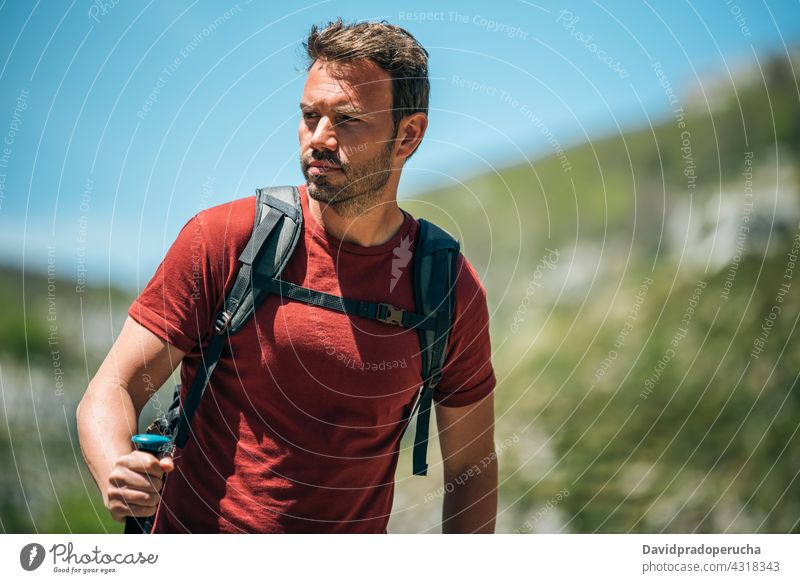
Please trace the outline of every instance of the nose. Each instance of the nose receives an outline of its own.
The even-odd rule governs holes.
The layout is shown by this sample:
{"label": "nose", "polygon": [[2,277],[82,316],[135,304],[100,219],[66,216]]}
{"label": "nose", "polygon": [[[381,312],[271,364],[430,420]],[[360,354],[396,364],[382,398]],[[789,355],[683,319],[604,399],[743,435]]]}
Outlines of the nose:
{"label": "nose", "polygon": [[334,151],[338,148],[338,143],[334,129],[330,119],[326,116],[322,116],[317,123],[314,129],[310,143],[310,147],[316,150],[320,150],[325,149]]}

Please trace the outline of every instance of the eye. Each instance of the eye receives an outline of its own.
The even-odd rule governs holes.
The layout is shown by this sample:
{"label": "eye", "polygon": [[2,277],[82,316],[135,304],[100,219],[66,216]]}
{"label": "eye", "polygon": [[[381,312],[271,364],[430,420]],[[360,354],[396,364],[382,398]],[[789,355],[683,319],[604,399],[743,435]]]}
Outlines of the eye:
{"label": "eye", "polygon": [[302,113],[304,119],[313,119],[317,117],[318,117],[315,113],[306,111]]}

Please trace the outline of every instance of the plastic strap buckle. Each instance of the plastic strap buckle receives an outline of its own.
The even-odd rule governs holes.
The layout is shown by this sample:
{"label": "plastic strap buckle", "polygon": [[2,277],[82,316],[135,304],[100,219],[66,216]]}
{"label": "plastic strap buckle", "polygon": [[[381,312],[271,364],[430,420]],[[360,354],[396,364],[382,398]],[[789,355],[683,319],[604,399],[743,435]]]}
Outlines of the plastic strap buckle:
{"label": "plastic strap buckle", "polygon": [[232,316],[228,311],[223,311],[218,314],[216,319],[214,328],[216,333],[221,335],[227,330],[230,325]]}
{"label": "plastic strap buckle", "polygon": [[380,303],[378,306],[376,319],[383,322],[396,325],[402,325],[402,321],[405,310],[390,304]]}

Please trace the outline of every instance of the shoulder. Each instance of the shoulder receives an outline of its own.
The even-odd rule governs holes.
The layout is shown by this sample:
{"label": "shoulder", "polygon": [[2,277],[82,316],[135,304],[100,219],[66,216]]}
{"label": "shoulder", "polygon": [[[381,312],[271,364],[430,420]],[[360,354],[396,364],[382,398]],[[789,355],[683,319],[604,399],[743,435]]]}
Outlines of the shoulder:
{"label": "shoulder", "polygon": [[246,196],[201,211],[192,217],[191,222],[201,227],[206,235],[211,238],[220,238],[231,242],[243,238],[246,242],[253,230],[253,221],[255,220],[256,196]]}
{"label": "shoulder", "polygon": [[225,288],[235,276],[238,266],[238,258],[251,237],[255,215],[255,195],[237,199],[202,210],[191,217],[184,226],[168,254],[172,267],[191,271],[193,275],[203,269],[204,277],[208,278],[215,290]]}
{"label": "shoulder", "polygon": [[456,282],[455,286],[456,300],[456,317],[466,312],[482,311],[486,309],[487,296],[487,292],[485,287],[475,269],[462,252],[459,252],[456,262]]}
{"label": "shoulder", "polygon": [[[459,250],[455,259],[455,283],[452,289],[455,295],[454,320],[456,322],[471,318],[486,319],[487,292],[476,270],[466,257],[459,242]],[[448,231],[429,221],[428,222],[449,237],[454,238]]]}
{"label": "shoulder", "polygon": [[[462,313],[477,309],[481,310],[481,305],[485,306],[487,295],[486,289],[474,267],[468,260],[461,249],[459,240],[459,251],[456,257],[455,266],[455,317],[458,318]],[[404,210],[403,212],[409,216],[413,223],[411,230],[415,235],[419,232],[419,219]],[[442,231],[449,236],[454,237],[449,232],[431,221],[426,221],[431,225]]]}
{"label": "shoulder", "polygon": [[243,249],[252,233],[255,216],[255,196],[248,196],[210,207],[195,214],[186,225],[192,225],[201,232],[203,241],[209,251],[214,251]]}

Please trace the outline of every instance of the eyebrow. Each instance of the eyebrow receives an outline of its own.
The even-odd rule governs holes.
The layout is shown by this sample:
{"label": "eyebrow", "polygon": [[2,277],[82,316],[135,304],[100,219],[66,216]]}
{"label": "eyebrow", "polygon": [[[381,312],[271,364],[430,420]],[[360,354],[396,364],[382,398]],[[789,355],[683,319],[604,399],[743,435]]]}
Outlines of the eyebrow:
{"label": "eyebrow", "polygon": [[[352,115],[365,115],[365,113],[356,108],[354,108],[351,106],[341,106],[333,109],[336,113]],[[300,101],[300,107],[302,110],[313,109],[314,107],[313,105],[305,102]]]}

